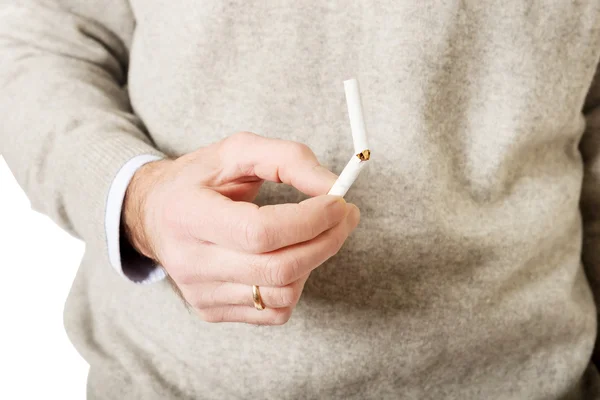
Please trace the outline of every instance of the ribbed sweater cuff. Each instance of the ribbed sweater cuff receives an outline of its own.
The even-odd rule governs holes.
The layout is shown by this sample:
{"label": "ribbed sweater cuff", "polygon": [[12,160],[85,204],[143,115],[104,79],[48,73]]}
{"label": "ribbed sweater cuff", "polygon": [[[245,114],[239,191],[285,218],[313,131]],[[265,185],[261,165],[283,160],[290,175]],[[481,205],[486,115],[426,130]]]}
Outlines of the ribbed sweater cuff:
{"label": "ribbed sweater cuff", "polygon": [[143,139],[129,133],[106,134],[90,143],[89,137],[79,143],[74,143],[74,159],[71,164],[76,170],[71,172],[64,177],[64,182],[69,187],[68,193],[76,193],[66,201],[80,203],[67,205],[66,209],[73,213],[69,217],[75,224],[78,232],[86,242],[86,246],[101,258],[103,264],[109,267],[110,263],[108,248],[108,241],[105,224],[107,211],[108,198],[111,186],[118,173],[129,160],[141,155],[151,155],[164,159],[165,155],[158,151]]}

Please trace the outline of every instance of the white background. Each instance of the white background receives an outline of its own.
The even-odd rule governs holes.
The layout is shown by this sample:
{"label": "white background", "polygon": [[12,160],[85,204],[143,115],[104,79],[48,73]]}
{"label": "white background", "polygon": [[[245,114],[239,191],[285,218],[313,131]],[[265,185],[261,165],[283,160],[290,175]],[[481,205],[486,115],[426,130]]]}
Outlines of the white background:
{"label": "white background", "polygon": [[0,399],[21,400],[49,398],[71,400],[85,399],[85,388],[88,366],[70,343],[63,327],[63,306],[84,250],[84,244],[63,232],[48,218],[31,210],[29,202],[0,155],[0,265],[1,269],[0,284]]}

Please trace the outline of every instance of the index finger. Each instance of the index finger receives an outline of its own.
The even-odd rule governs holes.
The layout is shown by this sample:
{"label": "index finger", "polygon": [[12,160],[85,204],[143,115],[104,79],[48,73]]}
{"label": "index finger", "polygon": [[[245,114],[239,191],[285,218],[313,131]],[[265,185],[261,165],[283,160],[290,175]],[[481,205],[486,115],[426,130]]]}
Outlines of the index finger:
{"label": "index finger", "polygon": [[222,142],[220,148],[221,160],[224,165],[223,172],[225,180],[231,180],[241,176],[255,176],[261,179],[279,183],[284,183],[294,187],[307,195],[314,196],[326,194],[333,185],[338,176],[320,164],[314,153],[308,146],[297,142],[268,138],[247,132],[243,132],[230,137]]}

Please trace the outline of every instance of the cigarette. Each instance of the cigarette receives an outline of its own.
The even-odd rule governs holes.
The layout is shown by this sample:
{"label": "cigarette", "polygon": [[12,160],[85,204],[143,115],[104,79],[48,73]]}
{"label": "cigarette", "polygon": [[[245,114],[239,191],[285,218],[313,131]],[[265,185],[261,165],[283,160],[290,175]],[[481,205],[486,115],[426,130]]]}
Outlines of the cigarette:
{"label": "cigarette", "polygon": [[364,120],[358,83],[356,79],[344,80],[344,85],[349,116],[354,146],[354,153],[338,178],[327,194],[344,197],[363,169],[370,158],[370,152],[367,139],[367,134]]}
{"label": "cigarette", "polygon": [[359,87],[356,79],[352,79],[344,81],[344,86],[349,117],[354,146],[354,153],[358,156],[369,150],[366,128],[363,113]]}
{"label": "cigarette", "polygon": [[328,193],[330,195],[332,195],[344,197],[354,182],[357,178],[360,172],[364,167],[367,164],[366,161],[361,161],[356,155],[352,155],[350,160]]}

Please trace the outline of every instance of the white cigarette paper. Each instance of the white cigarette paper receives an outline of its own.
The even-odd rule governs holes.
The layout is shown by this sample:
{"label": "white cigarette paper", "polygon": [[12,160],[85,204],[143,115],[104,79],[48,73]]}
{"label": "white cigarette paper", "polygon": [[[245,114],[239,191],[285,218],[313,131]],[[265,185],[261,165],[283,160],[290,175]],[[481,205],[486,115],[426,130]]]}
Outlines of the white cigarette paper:
{"label": "white cigarette paper", "polygon": [[344,86],[348,111],[354,145],[354,154],[358,155],[364,151],[369,149],[367,138],[367,133],[363,115],[359,86],[356,79],[351,79],[344,81]]}
{"label": "white cigarette paper", "polygon": [[328,194],[344,197],[370,158],[370,151],[368,145],[366,129],[364,121],[358,84],[357,79],[344,80],[344,85],[351,128],[354,146],[354,153],[331,189]]}
{"label": "white cigarette paper", "polygon": [[344,197],[354,182],[357,178],[360,172],[364,167],[368,163],[365,161],[361,161],[356,155],[352,155],[350,160],[328,193],[330,195],[332,195]]}

